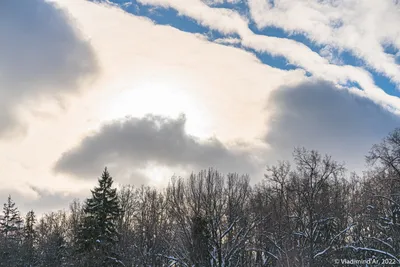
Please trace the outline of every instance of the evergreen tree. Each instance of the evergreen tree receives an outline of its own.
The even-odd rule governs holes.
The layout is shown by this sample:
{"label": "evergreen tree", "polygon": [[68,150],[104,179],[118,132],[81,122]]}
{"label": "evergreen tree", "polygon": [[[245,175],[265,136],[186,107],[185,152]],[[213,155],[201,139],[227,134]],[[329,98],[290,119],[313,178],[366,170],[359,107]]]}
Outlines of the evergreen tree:
{"label": "evergreen tree", "polygon": [[2,248],[1,249],[2,253],[1,258],[1,266],[16,266],[17,262],[12,260],[13,254],[19,253],[20,246],[22,239],[23,231],[22,224],[23,222],[20,216],[18,209],[12,199],[10,195],[7,201],[4,205],[3,210],[3,214],[0,220],[0,232],[3,238]]}
{"label": "evergreen tree", "polygon": [[79,252],[85,255],[85,259],[91,263],[84,263],[85,266],[101,266],[99,265],[110,266],[113,264],[107,261],[117,261],[114,253],[115,251],[115,245],[118,241],[117,222],[122,213],[119,203],[118,197],[115,189],[112,188],[113,181],[106,167],[98,182],[98,187],[95,187],[92,191],[92,197],[87,199],[84,206],[84,217],[78,234]]}
{"label": "evergreen tree", "polygon": [[3,215],[0,221],[0,231],[6,239],[12,240],[13,239],[15,240],[20,238],[21,228],[22,230],[22,224],[23,222],[20,216],[18,209],[13,201],[9,195],[7,203],[4,204],[3,211]]}
{"label": "evergreen tree", "polygon": [[36,218],[35,214],[33,210],[32,210],[27,213],[27,214],[25,218],[24,233],[23,251],[25,263],[29,266],[33,265],[35,259],[34,250],[34,246],[36,239],[36,232],[34,227],[36,222]]}

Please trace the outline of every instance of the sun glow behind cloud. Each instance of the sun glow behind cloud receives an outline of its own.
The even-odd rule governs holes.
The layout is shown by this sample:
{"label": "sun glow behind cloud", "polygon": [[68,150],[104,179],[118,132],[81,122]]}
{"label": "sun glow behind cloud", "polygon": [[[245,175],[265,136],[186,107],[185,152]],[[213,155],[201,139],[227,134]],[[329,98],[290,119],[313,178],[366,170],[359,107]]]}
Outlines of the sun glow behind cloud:
{"label": "sun glow behind cloud", "polygon": [[177,81],[167,80],[160,80],[152,81],[149,79],[125,87],[112,95],[109,101],[109,107],[105,109],[106,113],[103,118],[105,120],[114,120],[126,117],[142,117],[149,113],[158,114],[162,114],[168,117],[177,117],[183,114],[190,118],[185,126],[187,132],[196,136],[205,138],[209,137],[209,126],[211,116],[207,112],[204,106],[191,95],[189,90],[186,89],[184,84]]}
{"label": "sun glow behind cloud", "polygon": [[140,171],[145,177],[149,177],[150,178],[149,185],[151,186],[162,187],[166,185],[171,177],[171,176],[175,174],[171,169],[165,166],[161,166],[152,164],[149,164],[147,167]]}

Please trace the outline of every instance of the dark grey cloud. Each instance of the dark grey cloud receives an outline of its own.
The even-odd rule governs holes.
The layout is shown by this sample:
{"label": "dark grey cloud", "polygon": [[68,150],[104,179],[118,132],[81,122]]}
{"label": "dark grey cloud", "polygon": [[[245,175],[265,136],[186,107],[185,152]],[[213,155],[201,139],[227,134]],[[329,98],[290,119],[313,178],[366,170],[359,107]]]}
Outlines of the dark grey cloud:
{"label": "dark grey cloud", "polygon": [[84,138],[77,147],[63,154],[55,166],[55,171],[73,174],[83,178],[97,174],[106,165],[111,166],[111,171],[114,165],[125,168],[139,169],[144,167],[148,164],[155,164],[163,166],[197,170],[203,168],[214,167],[224,171],[252,172],[254,165],[248,153],[242,150],[233,150],[227,147],[215,138],[204,141],[199,140],[185,132],[186,117],[183,115],[175,119],[152,115],[148,115],[142,118],[129,118],[104,125],[96,134]]}
{"label": "dark grey cloud", "polygon": [[53,4],[43,0],[1,0],[0,5],[0,128],[0,136],[21,125],[15,113],[17,104],[27,106],[26,99],[31,103],[40,98],[60,98],[65,94],[75,90],[83,79],[95,74],[97,69],[96,59],[89,43],[82,38],[74,22],[67,13]]}
{"label": "dark grey cloud", "polygon": [[307,82],[295,87],[286,87],[276,91],[271,95],[266,108],[276,110],[275,114],[268,125],[270,130],[265,139],[272,147],[268,157],[269,161],[276,159],[290,159],[294,147],[301,146],[311,149],[316,149],[323,153],[331,154],[336,160],[346,162],[349,170],[361,169],[365,167],[365,156],[373,144],[378,142],[391,131],[400,125],[400,118],[367,99],[353,94],[344,89],[338,89],[332,84],[321,81]]}

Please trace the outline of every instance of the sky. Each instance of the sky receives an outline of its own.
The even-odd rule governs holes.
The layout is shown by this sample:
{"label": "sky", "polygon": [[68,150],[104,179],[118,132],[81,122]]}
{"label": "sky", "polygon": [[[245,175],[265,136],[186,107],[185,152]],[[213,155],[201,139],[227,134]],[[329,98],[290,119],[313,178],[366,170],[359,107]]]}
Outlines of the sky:
{"label": "sky", "polygon": [[267,165],[274,165],[280,160],[290,160],[294,147],[315,149],[345,163],[348,170],[360,172],[367,167],[364,158],[370,148],[400,124],[400,12],[400,2],[396,0],[109,0],[89,1],[85,0],[6,0],[0,2],[0,173],[1,180],[0,199],[5,200],[10,193],[22,212],[32,209],[39,213],[66,208],[73,198],[86,198],[106,165],[117,184],[147,185],[161,188],[167,184],[172,175],[184,176],[212,166],[221,171],[249,174],[253,183],[261,181]]}

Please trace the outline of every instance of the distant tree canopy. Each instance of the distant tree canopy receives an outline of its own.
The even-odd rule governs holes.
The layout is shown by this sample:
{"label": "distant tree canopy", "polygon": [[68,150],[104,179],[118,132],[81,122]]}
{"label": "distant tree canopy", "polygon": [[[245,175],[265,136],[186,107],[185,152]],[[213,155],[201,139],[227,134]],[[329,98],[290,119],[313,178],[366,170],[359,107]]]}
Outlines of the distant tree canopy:
{"label": "distant tree canopy", "polygon": [[213,169],[205,170],[186,178],[172,177],[167,187],[161,190],[145,186],[138,187],[126,186],[119,189],[113,188],[113,180],[106,167],[89,197],[83,202],[74,199],[68,211],[51,212],[38,218],[33,211],[29,211],[23,219],[10,195],[7,200],[0,218],[0,266],[14,267],[75,266],[79,267],[126,266],[225,267],[242,266],[257,267],[268,266],[297,267],[341,266],[347,264],[354,266],[365,266],[365,260],[376,266],[400,266],[400,129],[396,129],[380,143],[373,146],[366,158],[367,163],[371,166],[362,176],[346,172],[344,166],[328,156],[323,156],[318,151],[296,148],[293,154],[293,167],[287,162],[280,162],[276,165],[267,167],[264,180],[252,186],[248,176],[233,173],[224,175]]}

